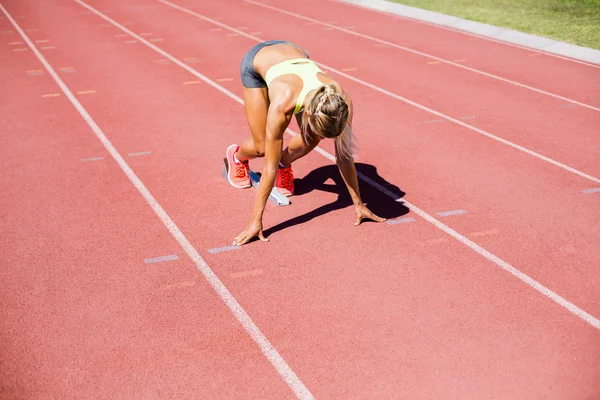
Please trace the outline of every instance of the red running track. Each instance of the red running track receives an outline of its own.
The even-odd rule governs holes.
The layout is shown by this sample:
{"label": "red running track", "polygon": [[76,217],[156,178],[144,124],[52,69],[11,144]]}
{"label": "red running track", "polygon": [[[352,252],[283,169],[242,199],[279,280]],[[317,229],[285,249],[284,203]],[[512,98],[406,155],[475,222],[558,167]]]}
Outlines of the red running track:
{"label": "red running track", "polygon": [[[241,105],[205,84],[185,84],[198,78],[140,42],[127,44],[122,31],[76,3],[58,1],[2,3],[30,35],[38,47],[55,46],[40,50],[55,69],[73,67],[58,73],[72,91],[95,91],[76,96],[133,170],[312,394],[316,397],[495,398],[594,398],[600,391],[598,330],[416,215],[364,184],[362,189],[370,204],[388,217],[415,217],[413,223],[352,226],[352,210],[333,182],[339,179],[331,163],[316,152],[295,166],[301,192],[287,208],[270,207],[264,223],[270,230],[271,243],[254,243],[239,250],[214,254],[207,250],[227,245],[245,224],[253,201],[252,191],[234,192],[219,177],[223,149],[248,135]],[[1,249],[9,268],[2,269],[2,308],[3,388],[8,397],[113,397],[280,398],[294,395],[192,263],[64,96],[44,98],[40,95],[61,92],[48,74],[29,76],[24,71],[44,69],[31,51],[14,51],[12,43],[21,40],[8,21],[1,20],[4,45],[2,74],[13,100],[2,108],[6,144],[3,149],[3,220],[9,238]],[[361,137],[361,171],[406,191],[405,198],[430,214],[462,208],[467,214],[438,219],[598,318],[598,255],[592,251],[599,238],[597,195],[580,193],[594,183],[453,124],[426,124],[431,115],[344,78],[357,103],[357,132]],[[237,74],[239,59],[254,42],[183,13],[158,2],[89,2],[149,40],[170,54],[239,96],[241,91]],[[293,22],[273,12],[229,2],[193,2],[193,10],[237,27],[243,10],[248,31],[272,29],[271,35],[296,35]],[[497,121],[494,130],[514,123],[502,112],[508,99],[518,99],[530,109],[552,119],[545,98],[491,82],[498,97],[479,97],[476,105]],[[355,59],[328,53],[328,38],[306,26],[303,36],[315,58],[340,69],[372,50],[357,40]],[[355,73],[371,83],[405,60],[404,55],[385,52],[386,60],[373,69],[363,63]],[[560,134],[537,135],[534,120],[522,130],[538,151],[560,151]],[[582,126],[573,140],[594,140],[593,111],[575,110],[570,126]],[[566,164],[598,171],[598,163],[574,151],[562,153]],[[482,78],[448,72],[445,79],[455,85],[476,78],[468,96],[475,96]],[[453,104],[435,90],[428,95],[435,108]],[[178,260],[145,265],[144,259],[176,253]],[[373,13],[359,12],[357,20],[371,18]],[[399,88],[407,98],[420,93]],[[468,93],[453,93],[457,103]],[[80,162],[99,155],[104,160]]]}

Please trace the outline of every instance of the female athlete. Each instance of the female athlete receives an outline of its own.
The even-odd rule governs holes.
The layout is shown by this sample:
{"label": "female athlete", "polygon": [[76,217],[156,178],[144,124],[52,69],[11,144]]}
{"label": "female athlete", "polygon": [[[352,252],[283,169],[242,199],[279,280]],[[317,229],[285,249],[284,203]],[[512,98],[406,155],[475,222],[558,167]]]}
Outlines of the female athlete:
{"label": "female athlete", "polygon": [[[339,83],[323,72],[300,46],[287,41],[278,40],[260,43],[249,50],[242,60],[241,67],[245,112],[252,135],[240,145],[234,144],[228,147],[226,154],[228,179],[231,185],[237,188],[251,188],[248,160],[258,157],[265,157],[265,162],[257,192],[254,209],[249,224],[233,241],[233,245],[243,245],[256,236],[261,240],[268,241],[263,235],[262,218],[267,200],[274,184],[286,197],[294,194],[294,179],[291,163],[312,151],[325,137],[334,140],[337,165],[352,199],[356,215],[356,225],[366,218],[379,222],[386,220],[372,213],[361,200],[353,157],[352,102],[348,94],[344,92]],[[287,147],[283,150],[283,136],[294,115],[302,134],[293,137]]]}

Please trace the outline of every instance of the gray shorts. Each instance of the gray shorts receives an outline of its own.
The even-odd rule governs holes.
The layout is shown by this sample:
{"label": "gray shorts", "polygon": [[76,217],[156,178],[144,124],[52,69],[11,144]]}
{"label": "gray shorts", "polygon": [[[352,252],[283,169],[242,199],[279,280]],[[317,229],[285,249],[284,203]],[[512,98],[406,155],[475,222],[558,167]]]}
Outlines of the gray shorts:
{"label": "gray shorts", "polygon": [[256,72],[253,66],[253,60],[257,53],[264,47],[277,44],[291,44],[301,49],[305,53],[307,58],[309,58],[305,50],[293,43],[282,40],[274,40],[268,41],[256,45],[249,50],[243,58],[241,64],[241,80],[244,87],[249,88],[260,88],[267,87],[265,80]]}

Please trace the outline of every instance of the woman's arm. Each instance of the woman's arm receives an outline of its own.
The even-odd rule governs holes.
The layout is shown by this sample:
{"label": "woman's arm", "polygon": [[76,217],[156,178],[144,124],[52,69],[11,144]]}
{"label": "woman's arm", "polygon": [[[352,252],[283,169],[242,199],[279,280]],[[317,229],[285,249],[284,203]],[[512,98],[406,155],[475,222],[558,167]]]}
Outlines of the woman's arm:
{"label": "woman's arm", "polygon": [[284,101],[283,102],[272,103],[269,107],[266,126],[265,145],[265,162],[260,181],[257,190],[255,203],[250,222],[244,231],[234,239],[233,245],[243,245],[256,236],[261,240],[268,241],[263,235],[262,224],[262,219],[267,200],[274,185],[278,166],[281,158],[283,143],[283,135],[291,120],[291,115],[288,111]]}
{"label": "woman's arm", "polygon": [[[337,152],[337,145],[336,147],[336,163],[338,167],[352,199],[357,217],[355,225],[359,225],[364,218],[368,218],[378,222],[382,222],[386,220],[374,214],[365,206],[361,199],[358,183],[358,179],[353,157],[345,157]],[[353,118],[353,104],[350,96],[343,92],[342,95],[346,101],[349,113],[348,118],[348,125],[345,132],[341,133],[343,134],[352,135],[351,129]]]}

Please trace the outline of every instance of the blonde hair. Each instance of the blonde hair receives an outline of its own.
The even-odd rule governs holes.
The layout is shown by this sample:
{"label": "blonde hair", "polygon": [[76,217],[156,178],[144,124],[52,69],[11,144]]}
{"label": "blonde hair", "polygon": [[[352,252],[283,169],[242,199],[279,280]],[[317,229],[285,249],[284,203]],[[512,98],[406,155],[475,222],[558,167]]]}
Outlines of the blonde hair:
{"label": "blonde hair", "polygon": [[302,118],[302,134],[306,143],[309,133],[307,127],[309,127],[311,132],[322,138],[330,138],[334,140],[337,155],[343,158],[353,158],[355,148],[354,143],[354,136],[351,128],[348,123],[349,113],[349,105],[334,84],[321,86],[313,96],[307,108],[311,113],[304,112]]}

